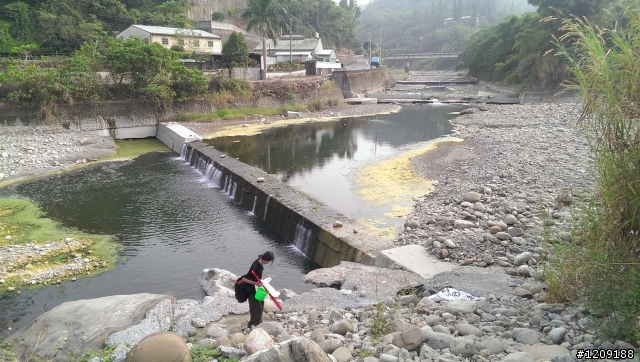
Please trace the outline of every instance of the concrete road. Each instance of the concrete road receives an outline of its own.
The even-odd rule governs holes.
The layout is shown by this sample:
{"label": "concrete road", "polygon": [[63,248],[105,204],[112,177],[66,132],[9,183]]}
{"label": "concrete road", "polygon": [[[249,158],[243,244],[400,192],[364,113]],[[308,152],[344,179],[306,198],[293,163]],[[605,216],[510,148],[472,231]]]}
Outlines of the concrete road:
{"label": "concrete road", "polygon": [[345,70],[365,70],[370,69],[370,67],[366,56],[362,55],[355,55],[347,56],[343,55],[338,57],[340,62],[345,65]]}

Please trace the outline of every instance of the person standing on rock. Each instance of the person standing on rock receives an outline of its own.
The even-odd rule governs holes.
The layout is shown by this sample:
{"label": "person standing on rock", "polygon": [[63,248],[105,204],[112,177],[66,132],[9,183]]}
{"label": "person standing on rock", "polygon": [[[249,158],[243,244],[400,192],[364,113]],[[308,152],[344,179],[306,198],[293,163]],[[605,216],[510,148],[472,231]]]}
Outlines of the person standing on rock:
{"label": "person standing on rock", "polygon": [[253,270],[260,280],[262,279],[263,265],[274,262],[274,254],[270,251],[268,251],[260,255],[252,264],[248,273],[244,275],[242,281],[248,285],[252,285],[248,301],[249,301],[250,319],[246,328],[251,329],[252,326],[256,326],[262,323],[262,316],[264,308],[264,301],[259,301],[255,299],[255,292],[256,294],[255,286],[262,287],[262,283],[256,280],[252,273]]}

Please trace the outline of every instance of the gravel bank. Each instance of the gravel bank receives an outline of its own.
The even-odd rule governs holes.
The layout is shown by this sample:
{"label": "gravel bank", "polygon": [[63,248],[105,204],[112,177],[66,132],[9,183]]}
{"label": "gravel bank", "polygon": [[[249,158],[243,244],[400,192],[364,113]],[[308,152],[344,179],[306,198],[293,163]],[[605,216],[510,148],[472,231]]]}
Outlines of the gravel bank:
{"label": "gravel bank", "polygon": [[84,132],[70,131],[57,127],[40,126],[36,127],[12,126],[0,126],[0,181],[8,181],[35,174],[59,171],[75,164],[84,163],[112,154],[116,144],[107,137],[96,137],[90,132]]}
{"label": "gravel bank", "polygon": [[454,119],[455,132],[464,142],[446,144],[436,151],[413,159],[413,171],[438,182],[435,191],[417,201],[414,214],[407,220],[406,229],[396,240],[396,244],[421,244],[439,258],[460,264],[482,267],[497,265],[504,267],[507,274],[539,277],[539,263],[547,258],[551,246],[542,237],[547,231],[552,241],[570,241],[573,218],[577,211],[577,200],[588,198],[593,187],[592,170],[593,165],[586,139],[576,126],[578,116],[576,104],[541,104],[537,105],[489,106],[486,111],[478,111]]}

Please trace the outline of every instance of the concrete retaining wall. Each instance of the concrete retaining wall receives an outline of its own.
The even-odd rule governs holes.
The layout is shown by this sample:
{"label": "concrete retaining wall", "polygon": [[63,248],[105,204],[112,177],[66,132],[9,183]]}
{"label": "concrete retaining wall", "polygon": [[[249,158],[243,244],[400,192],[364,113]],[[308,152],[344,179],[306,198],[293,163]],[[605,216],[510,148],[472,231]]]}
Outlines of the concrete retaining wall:
{"label": "concrete retaining wall", "polygon": [[[229,157],[220,157],[224,154],[198,141],[186,143],[186,148],[182,150],[182,156],[193,166],[216,183],[247,211],[251,211],[267,226],[287,241],[295,245],[315,263],[323,267],[337,266],[342,260],[373,264],[374,256],[364,249],[363,239],[369,246],[376,236],[369,235],[364,231],[355,235],[352,228],[355,223],[344,216],[288,186],[275,178],[256,168]],[[345,225],[334,229],[333,222],[340,219]],[[380,247],[387,247],[389,242],[380,239]],[[264,182],[257,182],[259,177],[264,178]],[[371,250],[374,254],[379,250]]]}
{"label": "concrete retaining wall", "polygon": [[373,70],[351,71],[334,71],[332,75],[332,80],[341,88],[344,97],[349,98],[354,96],[354,94],[362,94],[372,90],[382,89],[385,82],[389,78],[385,68],[378,68]]}
{"label": "concrete retaining wall", "polygon": [[162,123],[158,125],[156,137],[166,145],[179,154],[186,143],[196,141],[200,141],[203,139],[187,128],[177,123]]}

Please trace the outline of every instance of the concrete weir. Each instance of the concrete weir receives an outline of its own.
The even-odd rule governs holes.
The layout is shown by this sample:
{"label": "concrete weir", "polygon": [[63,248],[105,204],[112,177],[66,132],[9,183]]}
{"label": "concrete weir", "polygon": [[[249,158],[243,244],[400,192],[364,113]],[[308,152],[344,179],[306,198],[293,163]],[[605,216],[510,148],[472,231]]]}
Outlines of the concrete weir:
{"label": "concrete weir", "polygon": [[246,164],[202,143],[200,138],[187,128],[177,124],[161,124],[158,128],[158,138],[174,150],[187,162],[233,199],[238,204],[261,220],[267,226],[321,267],[333,267],[344,261],[349,261],[389,268],[398,265],[403,269],[427,278],[444,271],[452,270],[457,265],[433,259],[421,245],[415,245],[393,248],[393,242],[384,238],[305,194],[285,184],[273,176],[252,166]]}
{"label": "concrete weir", "polygon": [[[169,146],[184,159],[246,210],[252,213],[283,238],[297,248],[315,263],[323,267],[331,267],[337,265],[342,261],[350,261],[373,265],[378,252],[391,246],[391,242],[382,238],[316,200],[290,187],[279,180],[263,171],[226,156],[225,154],[202,143],[197,135],[180,124],[159,124],[157,138]],[[335,225],[336,220],[340,222],[340,226]]]}
{"label": "concrete weir", "polygon": [[[235,159],[223,157],[223,153],[208,146],[199,141],[187,143],[180,154],[183,158],[225,192],[246,210],[251,212],[279,235],[297,248],[314,262],[323,267],[337,266],[341,261],[350,261],[370,264],[374,264],[374,256],[381,250],[389,246],[389,242],[374,235],[352,221],[321,203],[286,185],[274,177],[254,167],[245,164]],[[334,226],[335,221],[340,221],[342,226]]]}

